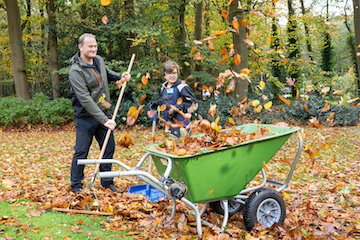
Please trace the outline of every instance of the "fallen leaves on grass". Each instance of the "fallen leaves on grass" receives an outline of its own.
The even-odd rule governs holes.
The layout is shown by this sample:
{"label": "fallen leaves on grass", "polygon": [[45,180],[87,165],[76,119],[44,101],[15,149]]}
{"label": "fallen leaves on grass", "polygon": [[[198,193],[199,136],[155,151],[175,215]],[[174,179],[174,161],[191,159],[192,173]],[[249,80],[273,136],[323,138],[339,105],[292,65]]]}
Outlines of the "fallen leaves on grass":
{"label": "fallen leaves on grass", "polygon": [[[192,239],[197,237],[195,217],[191,209],[181,201],[177,201],[176,214],[172,220],[170,216],[172,205],[168,199],[153,203],[149,202],[147,198],[141,195],[127,193],[128,188],[141,182],[137,177],[122,177],[114,179],[117,186],[124,193],[114,193],[101,187],[98,178],[95,183],[95,189],[99,202],[95,202],[94,191],[87,187],[93,175],[94,167],[88,164],[85,168],[84,188],[80,197],[71,193],[69,185],[70,166],[75,138],[74,128],[67,131],[34,131],[20,132],[3,129],[0,133],[1,162],[0,201],[15,202],[26,199],[28,204],[35,204],[38,209],[28,213],[30,217],[37,217],[41,212],[50,210],[55,206],[63,208],[71,207],[95,210],[99,207],[100,211],[113,212],[112,217],[102,223],[103,231],[127,231],[126,235],[141,239],[151,238],[166,239]],[[303,135],[308,152],[304,150],[288,188],[281,193],[287,205],[287,213],[284,226],[274,226],[266,230],[257,226],[250,232],[246,232],[241,212],[230,217],[225,234],[214,228],[203,226],[203,236],[209,239],[357,239],[360,234],[359,218],[360,210],[360,178],[358,174],[360,170],[360,133],[358,127],[336,128],[327,128],[306,128]],[[115,138],[127,133],[136,143],[128,148],[116,148],[115,158],[130,166],[134,166],[145,153],[143,146],[151,144],[151,130],[142,128],[135,125],[120,131],[115,131]],[[297,141],[294,134],[266,166],[269,179],[280,181],[285,178],[296,153]],[[207,221],[221,225],[222,216],[212,212],[208,209],[204,216]],[[1,216],[0,224],[19,224],[15,217]],[[99,155],[98,145],[95,142],[88,157],[95,160]],[[68,227],[68,231],[75,232],[81,231],[79,223]],[[157,137],[162,138],[162,131],[157,131]],[[154,166],[151,173],[157,174]],[[112,170],[118,170],[115,165]],[[314,154],[310,158],[310,151]]]}

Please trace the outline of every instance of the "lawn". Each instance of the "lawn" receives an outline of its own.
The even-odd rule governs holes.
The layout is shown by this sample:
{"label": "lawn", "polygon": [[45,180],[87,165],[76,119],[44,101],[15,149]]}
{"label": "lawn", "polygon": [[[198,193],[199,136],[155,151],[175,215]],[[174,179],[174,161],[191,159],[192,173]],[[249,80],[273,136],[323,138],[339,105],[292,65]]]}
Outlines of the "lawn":
{"label": "lawn", "polygon": [[[164,201],[151,203],[144,197],[127,193],[128,187],[139,183],[136,177],[121,177],[114,180],[121,193],[113,193],[101,188],[98,178],[94,187],[100,203],[99,210],[113,213],[112,217],[84,215],[73,215],[52,211],[52,207],[79,207],[78,203],[83,201],[96,208],[93,190],[86,187],[80,196],[76,196],[70,192],[69,184],[70,164],[73,152],[74,138],[74,130],[71,126],[61,130],[55,130],[48,128],[30,128],[21,131],[9,129],[0,129],[0,160],[1,164],[0,175],[0,239],[115,239],[128,238],[143,239],[147,238],[170,239],[178,238],[187,239],[196,238],[195,220],[191,210],[179,201],[175,218],[170,220],[171,203]],[[360,163],[360,127],[326,128],[313,128],[305,127],[302,135],[305,140],[305,146],[289,187],[282,194],[287,206],[287,213],[284,225],[265,230],[257,228],[246,233],[241,212],[230,217],[226,235],[203,225],[204,235],[218,239],[242,238],[247,239],[265,239],[269,238],[288,239],[302,238],[317,239],[360,239],[360,183],[359,179]],[[114,132],[117,139],[123,133],[127,133],[136,143],[128,148],[117,147],[115,158],[133,167],[145,152],[143,147],[151,142],[151,130],[135,126]],[[284,178],[297,149],[297,138],[294,134],[277,153],[265,168],[270,178],[280,180]],[[85,185],[90,183],[95,166],[88,165],[85,172]],[[218,214],[208,211],[204,217],[209,221],[215,223],[222,217]],[[100,153],[94,142],[89,158],[97,159]],[[160,129],[157,133],[159,142],[163,136]]]}

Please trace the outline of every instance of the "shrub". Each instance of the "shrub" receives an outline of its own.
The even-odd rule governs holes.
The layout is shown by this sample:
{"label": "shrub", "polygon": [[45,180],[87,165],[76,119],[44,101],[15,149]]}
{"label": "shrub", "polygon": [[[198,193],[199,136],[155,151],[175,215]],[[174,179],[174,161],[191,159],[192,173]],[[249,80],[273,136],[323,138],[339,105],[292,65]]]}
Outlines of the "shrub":
{"label": "shrub", "polygon": [[73,111],[70,99],[61,98],[54,100],[50,100],[44,93],[36,94],[32,100],[25,100],[21,98],[10,97],[2,98],[0,100],[0,108],[2,109],[0,113],[0,125],[5,126],[23,126],[29,124],[44,124],[59,125],[67,123],[73,119]]}

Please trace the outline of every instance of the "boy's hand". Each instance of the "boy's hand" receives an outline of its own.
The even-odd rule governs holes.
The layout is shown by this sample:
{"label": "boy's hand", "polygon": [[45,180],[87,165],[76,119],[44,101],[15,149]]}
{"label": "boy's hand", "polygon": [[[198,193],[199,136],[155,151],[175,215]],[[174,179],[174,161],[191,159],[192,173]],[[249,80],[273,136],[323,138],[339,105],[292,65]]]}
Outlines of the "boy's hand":
{"label": "boy's hand", "polygon": [[147,114],[149,118],[152,118],[156,115],[157,111],[155,110],[151,110],[147,111]]}

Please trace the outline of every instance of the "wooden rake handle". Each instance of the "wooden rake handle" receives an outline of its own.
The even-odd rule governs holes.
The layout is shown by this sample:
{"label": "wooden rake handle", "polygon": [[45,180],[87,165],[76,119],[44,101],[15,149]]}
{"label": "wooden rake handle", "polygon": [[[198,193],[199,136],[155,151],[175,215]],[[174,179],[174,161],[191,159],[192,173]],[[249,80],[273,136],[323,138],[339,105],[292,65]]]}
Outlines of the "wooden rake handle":
{"label": "wooden rake handle", "polygon": [[[113,121],[115,121],[120,105],[121,101],[123,97],[127,81],[126,83],[126,81],[122,84],[121,89],[114,112],[112,118]],[[102,145],[101,151],[99,156],[99,160],[101,160],[103,158],[108,142],[110,137],[111,131],[112,130],[108,129],[107,132],[106,136]],[[95,170],[90,184],[91,189],[94,185],[95,180],[96,176],[99,171],[100,164],[96,164]],[[130,72],[135,58],[135,54],[133,54],[130,61],[127,71],[129,74]]]}

